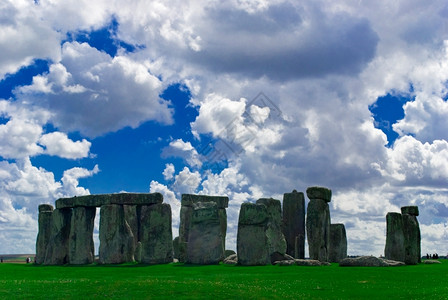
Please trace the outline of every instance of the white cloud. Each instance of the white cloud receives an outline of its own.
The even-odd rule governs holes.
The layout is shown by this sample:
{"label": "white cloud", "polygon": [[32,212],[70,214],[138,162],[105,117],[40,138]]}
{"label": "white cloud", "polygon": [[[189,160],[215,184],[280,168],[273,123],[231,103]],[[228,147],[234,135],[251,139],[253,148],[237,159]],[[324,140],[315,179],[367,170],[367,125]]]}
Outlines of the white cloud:
{"label": "white cloud", "polygon": [[169,180],[172,179],[175,172],[175,168],[173,164],[169,163],[165,165],[165,168],[162,174],[163,174],[165,180]]}
{"label": "white cloud", "polygon": [[[170,142],[168,146],[163,149],[162,153],[162,157],[179,157],[184,159],[189,166],[194,167],[201,167],[202,163],[201,158],[196,149],[192,146],[190,142],[186,142],[181,139],[177,139]],[[171,176],[174,171],[174,165],[173,167],[173,172],[171,172]]]}
{"label": "white cloud", "polygon": [[45,153],[51,155],[55,155],[63,158],[74,159],[83,158],[88,156],[90,149],[91,143],[84,139],[81,141],[77,141],[75,142],[68,138],[66,134],[59,132],[54,132],[43,135],[40,139],[39,143],[46,148]]}

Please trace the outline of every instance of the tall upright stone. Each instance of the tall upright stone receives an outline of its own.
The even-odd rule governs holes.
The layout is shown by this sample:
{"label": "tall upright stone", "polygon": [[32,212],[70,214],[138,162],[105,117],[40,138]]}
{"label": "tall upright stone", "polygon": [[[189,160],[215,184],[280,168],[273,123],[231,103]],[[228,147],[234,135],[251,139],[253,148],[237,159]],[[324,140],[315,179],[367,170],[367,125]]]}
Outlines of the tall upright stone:
{"label": "tall upright stone", "polygon": [[404,243],[405,240],[403,228],[403,219],[401,213],[389,212],[386,216],[386,221],[387,231],[386,235],[385,256],[387,259],[391,260],[404,262],[405,258],[405,254]]}
{"label": "tall upright stone", "polygon": [[198,202],[193,205],[193,210],[191,218],[191,225],[189,230],[186,263],[207,265],[210,264],[217,264],[224,259],[224,249],[222,241],[222,233],[220,223],[218,208],[216,202]]}
{"label": "tall upright stone", "polygon": [[69,242],[69,263],[77,265],[82,264],[90,264],[94,262],[94,245],[93,238],[94,220],[96,211],[96,207],[86,207],[80,206],[75,208],[74,206],[71,221],[70,235]]}
{"label": "tall upright stone", "polygon": [[41,264],[44,262],[47,249],[51,236],[52,220],[53,206],[48,204],[41,204],[38,208],[39,213],[38,216],[38,233],[36,241],[36,255],[35,260],[37,264]]}
{"label": "tall upright stone", "polygon": [[267,240],[268,250],[270,257],[272,263],[282,257],[286,254],[286,241],[282,231],[282,218],[281,203],[279,200],[271,198],[262,198],[256,201],[257,204],[263,204],[267,207],[268,219],[266,232]]}
{"label": "tall upright stone", "polygon": [[421,237],[419,225],[417,218],[419,214],[418,207],[416,206],[406,206],[401,208],[403,224],[404,244],[404,262],[408,265],[413,265],[417,264],[421,262]]}
{"label": "tall upright stone", "polygon": [[347,257],[347,241],[346,232],[344,224],[330,224],[330,234],[329,261],[337,263],[343,259]]}
{"label": "tall upright stone", "polygon": [[117,264],[134,261],[134,236],[130,227],[126,221],[125,217],[125,213],[123,205],[110,204],[112,205],[102,205],[100,211],[100,217],[99,238],[100,242],[99,249],[99,262],[102,264]]}
{"label": "tall upright stone", "polygon": [[305,203],[304,194],[295,190],[291,193],[285,193],[283,197],[283,233],[285,237],[287,248],[286,253],[289,255],[299,259],[303,259],[305,255]]}
{"label": "tall upright stone", "polygon": [[306,226],[309,249],[309,254],[311,259],[318,260],[324,262],[328,262],[329,260],[330,226],[331,222],[328,202],[331,202],[331,190],[324,187],[309,187],[306,191],[307,195],[310,200],[307,209],[306,222]]}
{"label": "tall upright stone", "polygon": [[141,207],[140,231],[141,251],[141,262],[149,264],[161,264],[173,262],[173,247],[171,206],[165,203],[156,204],[147,206],[145,205]]}
{"label": "tall upright stone", "polygon": [[44,264],[47,265],[63,265],[69,263],[69,241],[71,221],[72,212],[72,208],[65,208],[61,209],[54,209],[52,216],[52,227],[50,240],[46,254]]}
{"label": "tall upright stone", "polygon": [[269,217],[266,205],[260,203],[256,204],[252,203],[243,203],[240,208],[238,225],[237,240],[237,244],[238,264],[247,266],[258,265],[265,265],[270,263],[270,256],[268,244],[268,238],[266,234],[268,221]]}
{"label": "tall upright stone", "polygon": [[[188,258],[188,253],[193,253],[193,251],[188,249],[196,249],[201,245],[195,245],[196,241],[198,241],[196,233],[191,234],[191,228],[193,225],[193,215],[197,209],[196,215],[196,228],[200,228],[200,222],[204,221],[204,224],[212,224],[219,228],[207,229],[210,233],[219,230],[219,235],[222,251],[222,260],[224,257],[225,241],[227,226],[227,220],[226,209],[228,206],[229,197],[219,196],[196,195],[188,194],[183,194],[181,201],[179,236],[179,262],[191,262]],[[200,211],[214,210],[213,205],[203,204],[204,203],[216,203],[217,217],[218,223],[198,217]],[[208,246],[215,245],[209,241]],[[190,242],[190,236],[194,238]],[[210,213],[210,216],[214,215],[214,213]],[[207,246],[203,245],[203,247],[209,247]]]}

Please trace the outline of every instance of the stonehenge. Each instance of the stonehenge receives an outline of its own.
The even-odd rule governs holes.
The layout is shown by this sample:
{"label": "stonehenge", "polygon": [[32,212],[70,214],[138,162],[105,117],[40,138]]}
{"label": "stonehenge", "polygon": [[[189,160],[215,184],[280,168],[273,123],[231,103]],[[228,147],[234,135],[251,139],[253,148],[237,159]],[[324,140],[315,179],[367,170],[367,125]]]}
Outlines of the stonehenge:
{"label": "stonehenge", "polygon": [[385,251],[385,258],[403,262],[408,265],[414,265],[421,262],[421,238],[419,224],[416,217],[419,215],[418,206],[406,206],[401,208],[401,213],[389,212],[386,216],[387,229]]}
{"label": "stonehenge", "polygon": [[46,204],[39,206],[39,231],[36,243],[36,264],[54,265],[71,264],[77,265],[94,263],[95,258],[93,237],[94,223],[97,207],[100,207],[99,254],[99,263],[112,264],[132,262],[136,259],[144,263],[165,263],[172,262],[173,248],[172,244],[171,209],[168,204],[163,204],[163,196],[159,193],[121,193],[113,194],[92,195],[60,199],[56,200],[56,209],[53,210],[53,206]]}
{"label": "stonehenge", "polygon": [[[239,213],[237,237],[237,253],[225,249],[228,197],[186,194],[182,194],[180,214],[179,236],[173,240],[171,206],[163,202],[163,196],[159,193],[128,193],[93,195],[58,199],[54,206],[42,203],[38,208],[38,233],[36,241],[36,264],[61,265],[66,264],[79,265],[90,264],[96,261],[101,264],[117,264],[137,261],[146,264],[164,264],[177,261],[189,264],[205,265],[222,263],[249,266],[273,264],[284,265],[328,265],[331,261],[344,265],[408,265],[420,263],[421,239],[417,217],[419,213],[417,205],[401,207],[401,213],[389,212],[386,217],[387,232],[385,250],[385,261],[366,256],[356,260],[347,258],[347,238],[344,224],[331,224],[329,205],[332,193],[329,188],[313,186],[305,191],[310,201],[305,215],[305,194],[294,190],[283,195],[283,201],[271,198],[261,198],[254,202],[242,202]],[[93,234],[97,207],[100,214],[99,227],[99,257],[95,259]],[[308,239],[309,259],[305,259],[305,233]]]}

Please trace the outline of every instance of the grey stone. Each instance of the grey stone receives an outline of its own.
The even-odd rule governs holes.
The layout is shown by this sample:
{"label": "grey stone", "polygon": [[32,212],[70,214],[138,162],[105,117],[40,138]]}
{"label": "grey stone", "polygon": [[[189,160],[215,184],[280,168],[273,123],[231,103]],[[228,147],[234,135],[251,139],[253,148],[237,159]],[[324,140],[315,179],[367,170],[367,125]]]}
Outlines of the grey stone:
{"label": "grey stone", "polygon": [[283,197],[283,232],[287,246],[286,253],[296,258],[303,259],[305,255],[305,203],[304,194],[295,190],[291,193],[285,193]]}
{"label": "grey stone", "polygon": [[226,258],[232,255],[235,255],[236,253],[235,251],[231,250],[225,250],[224,255]]}
{"label": "grey stone", "polygon": [[94,221],[96,209],[95,207],[75,207],[73,209],[71,221],[69,243],[69,263],[78,265],[81,264],[90,264],[94,262],[94,246],[93,237]]}
{"label": "grey stone", "polygon": [[331,265],[331,264],[327,262],[323,262],[318,260],[306,259],[295,259],[294,261],[296,265],[301,266],[327,266]]}
{"label": "grey stone", "polygon": [[441,262],[437,260],[426,260],[425,259],[424,264],[441,264]]}
{"label": "grey stone", "polygon": [[343,259],[347,257],[347,241],[346,232],[344,224],[330,224],[330,234],[329,261],[336,263]]}
{"label": "grey stone", "polygon": [[332,192],[330,189],[323,187],[314,186],[312,187],[308,187],[306,191],[307,197],[310,199],[320,199],[325,201],[326,202],[330,202],[331,200]]}
{"label": "grey stone", "polygon": [[118,205],[112,204],[110,205],[102,205],[100,211],[100,217],[99,238],[100,242],[99,249],[99,262],[102,264],[117,264],[134,261],[134,252],[135,248],[134,241],[134,236],[130,227],[126,221],[125,217],[125,213],[123,205]]}
{"label": "grey stone", "polygon": [[61,198],[56,201],[56,208],[62,208],[85,207],[99,207],[103,205],[117,204],[120,205],[149,205],[161,203],[163,202],[163,197],[161,193],[118,193],[116,194],[109,194],[91,195],[81,196],[69,198]]}
{"label": "grey stone", "polygon": [[230,255],[226,257],[223,261],[224,264],[227,264],[234,265],[238,263],[238,258],[236,253],[231,255]]}
{"label": "grey stone", "polygon": [[286,250],[286,241],[282,231],[282,222],[281,201],[271,198],[262,198],[256,201],[257,204],[263,204],[266,206],[268,214],[268,219],[266,232],[267,238],[269,255],[271,256],[271,262],[273,262],[280,257],[284,257]]}
{"label": "grey stone", "polygon": [[228,207],[229,198],[225,196],[214,196],[202,195],[186,194],[182,194],[181,199],[181,205],[184,206],[191,207],[196,203],[213,202],[217,204],[218,209],[223,209]]}
{"label": "grey stone", "polygon": [[404,206],[406,207],[401,207],[401,213],[404,214],[408,214],[413,216],[417,216],[419,215],[419,211],[418,206]]}
{"label": "grey stone", "polygon": [[171,208],[169,204],[160,203],[148,206],[142,206],[141,211],[140,232],[141,230],[141,263],[156,264],[171,263],[173,260],[173,248],[172,225],[172,221]]}
{"label": "grey stone", "polygon": [[417,264],[421,262],[421,236],[420,232],[419,223],[415,215],[407,214],[402,214],[403,225],[404,243],[404,262],[408,265],[413,265]]}
{"label": "grey stone", "polygon": [[209,265],[210,264],[217,264],[224,259],[224,248],[218,205],[214,202],[198,202],[193,205],[193,211],[191,217],[191,226],[189,230],[188,239],[186,263],[193,264]]}
{"label": "grey stone", "polygon": [[401,266],[406,265],[402,262],[398,261],[388,260],[371,256],[360,256],[362,257],[352,258],[346,258],[340,261],[339,265],[344,267],[349,266],[374,267],[380,267],[397,266]]}
{"label": "grey stone", "polygon": [[268,214],[267,207],[263,204],[243,203],[240,208],[239,217],[237,239],[238,265],[265,265],[270,263],[270,258],[268,248],[268,241],[266,233],[268,220]]}
{"label": "grey stone", "polygon": [[179,256],[178,258],[180,262],[185,262],[186,260],[187,254],[187,250],[189,231],[191,226],[191,222],[193,211],[193,207],[181,206],[180,213],[179,237]]}
{"label": "grey stone", "polygon": [[403,262],[405,258],[404,242],[403,221],[401,213],[389,212],[386,216],[386,224],[387,228],[385,250],[385,257],[390,260],[400,261]]}
{"label": "grey stone", "polygon": [[309,255],[311,259],[318,260],[324,262],[328,262],[329,258],[329,251],[330,225],[331,223],[329,207],[327,201],[320,199],[311,199],[307,207],[306,226],[309,250]]}
{"label": "grey stone", "polygon": [[173,257],[176,259],[180,258],[179,257],[179,238],[178,236],[174,238],[173,243]]}
{"label": "grey stone", "polygon": [[45,261],[45,257],[50,240],[51,235],[53,206],[47,204],[43,204],[38,207],[39,214],[38,215],[38,233],[36,241],[36,254],[35,261],[37,264],[41,264]]}
{"label": "grey stone", "polygon": [[52,216],[52,227],[50,240],[48,248],[46,253],[44,265],[63,265],[69,263],[69,241],[71,221],[72,213],[72,209],[68,208],[63,209],[54,209]]}

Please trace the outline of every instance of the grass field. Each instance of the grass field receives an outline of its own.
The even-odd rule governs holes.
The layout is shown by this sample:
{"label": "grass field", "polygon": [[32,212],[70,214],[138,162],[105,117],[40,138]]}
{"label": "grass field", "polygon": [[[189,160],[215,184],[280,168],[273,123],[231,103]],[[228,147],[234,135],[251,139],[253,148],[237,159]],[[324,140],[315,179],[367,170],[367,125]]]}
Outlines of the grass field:
{"label": "grass field", "polygon": [[111,266],[39,266],[31,264],[22,264],[6,263],[0,264],[0,299],[75,299],[104,298],[129,299],[303,299],[448,299],[448,260],[441,264],[394,267],[340,267],[336,264],[326,267],[273,266],[255,267],[244,267],[224,265],[210,266],[191,266],[177,264],[146,266],[134,264]]}

